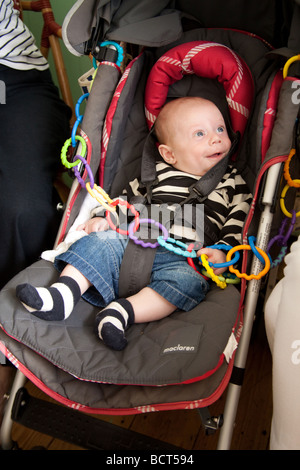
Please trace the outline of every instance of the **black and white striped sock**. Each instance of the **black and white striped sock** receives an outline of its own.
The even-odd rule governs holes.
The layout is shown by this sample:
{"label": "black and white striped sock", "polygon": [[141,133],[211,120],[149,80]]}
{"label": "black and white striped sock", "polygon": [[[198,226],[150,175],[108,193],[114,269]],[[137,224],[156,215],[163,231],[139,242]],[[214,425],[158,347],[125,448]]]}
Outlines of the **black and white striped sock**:
{"label": "black and white striped sock", "polygon": [[17,296],[27,310],[34,315],[44,320],[51,321],[58,321],[66,319],[70,315],[81,296],[80,288],[76,281],[70,277],[66,276],[61,276],[57,282],[53,284],[48,288],[42,287],[35,287],[30,284],[22,284],[17,286],[16,291]]}
{"label": "black and white striped sock", "polygon": [[105,344],[115,350],[123,350],[127,344],[127,340],[125,336],[125,331],[130,325],[134,323],[134,312],[131,304],[128,300],[123,298],[111,303],[96,315],[96,326],[97,334],[101,340],[102,339]]}

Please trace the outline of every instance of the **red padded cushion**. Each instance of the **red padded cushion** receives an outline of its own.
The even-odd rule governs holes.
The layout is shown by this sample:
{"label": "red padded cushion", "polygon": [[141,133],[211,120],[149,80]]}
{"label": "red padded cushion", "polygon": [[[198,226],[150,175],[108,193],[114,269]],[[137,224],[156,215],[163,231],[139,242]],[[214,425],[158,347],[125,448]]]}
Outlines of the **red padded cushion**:
{"label": "red padded cushion", "polygon": [[228,103],[233,131],[238,131],[243,135],[249,115],[253,98],[254,90],[252,77],[247,65],[236,53],[224,45],[212,42],[202,41],[193,41],[175,47],[160,57],[151,70],[148,79],[145,91],[145,109],[146,117],[149,128],[151,128],[161,108],[165,103],[170,85],[183,78],[184,75],[191,74],[195,74],[202,77],[216,79],[223,85]]}

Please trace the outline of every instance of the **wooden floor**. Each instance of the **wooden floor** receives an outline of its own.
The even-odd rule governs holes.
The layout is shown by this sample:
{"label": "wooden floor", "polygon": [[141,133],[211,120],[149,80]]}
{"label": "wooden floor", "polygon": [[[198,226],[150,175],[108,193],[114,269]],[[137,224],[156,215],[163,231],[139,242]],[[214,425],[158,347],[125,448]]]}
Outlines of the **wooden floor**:
{"label": "wooden floor", "polygon": [[[248,357],[244,382],[240,398],[235,428],[232,440],[231,450],[268,450],[272,412],[271,365],[271,357],[264,330],[263,321],[260,320],[254,329]],[[216,450],[219,434],[218,430],[213,436],[206,436],[200,421],[197,410],[181,410],[179,411],[169,411],[131,416],[109,417],[99,416],[104,420],[133,430],[187,450]],[[36,432],[14,423],[12,434],[13,439],[22,450],[29,450],[36,446],[42,446],[49,450],[80,450],[80,448],[70,444]],[[212,415],[218,415],[223,412],[226,393],[217,402],[209,408]],[[30,394],[47,399],[45,395],[31,384],[27,385]]]}

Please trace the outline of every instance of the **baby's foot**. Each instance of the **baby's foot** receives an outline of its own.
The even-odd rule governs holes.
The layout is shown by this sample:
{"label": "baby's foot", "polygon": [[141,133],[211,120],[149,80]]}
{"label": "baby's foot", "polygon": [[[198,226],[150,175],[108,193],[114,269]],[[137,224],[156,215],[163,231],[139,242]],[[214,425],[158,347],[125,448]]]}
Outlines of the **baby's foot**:
{"label": "baby's foot", "polygon": [[34,315],[44,320],[51,321],[58,321],[66,319],[70,315],[79,299],[81,295],[80,289],[77,283],[71,277],[61,276],[59,281],[48,288],[40,287],[35,287],[30,284],[22,284],[17,286],[16,291],[16,295],[27,310]]}

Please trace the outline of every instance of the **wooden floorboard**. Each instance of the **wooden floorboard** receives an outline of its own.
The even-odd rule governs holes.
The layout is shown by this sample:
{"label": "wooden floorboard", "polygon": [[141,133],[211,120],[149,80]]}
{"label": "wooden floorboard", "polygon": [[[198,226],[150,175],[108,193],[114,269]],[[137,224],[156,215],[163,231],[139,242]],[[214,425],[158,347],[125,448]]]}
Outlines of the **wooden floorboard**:
{"label": "wooden floorboard", "polygon": [[[271,386],[272,378],[271,374],[272,368],[271,357],[263,326],[256,329],[251,342],[247,361],[245,377],[241,393],[234,432],[233,431],[231,450],[268,450],[272,412],[272,390]],[[177,411],[169,411],[141,414],[134,416],[102,416],[98,418],[174,445],[187,450],[216,450],[220,431],[218,431],[212,436],[206,436],[197,410],[181,410]],[[41,446],[49,450],[80,450],[81,448],[73,445],[36,432],[14,423],[12,437],[21,449],[26,450]],[[211,414],[217,416],[223,412],[226,397],[226,393],[210,407]],[[27,386],[30,393],[39,397],[49,399],[30,382]]]}

